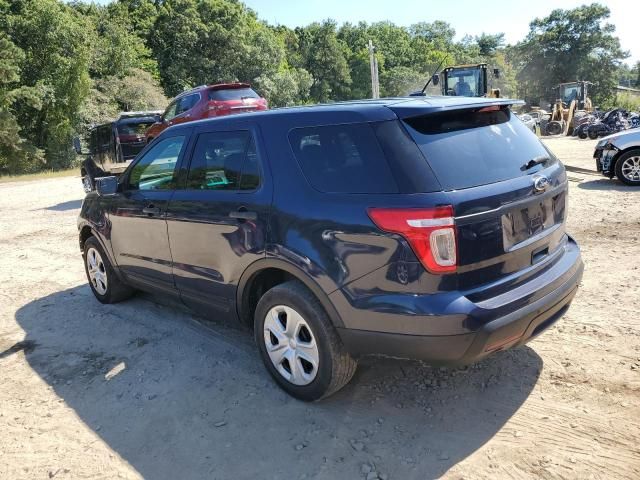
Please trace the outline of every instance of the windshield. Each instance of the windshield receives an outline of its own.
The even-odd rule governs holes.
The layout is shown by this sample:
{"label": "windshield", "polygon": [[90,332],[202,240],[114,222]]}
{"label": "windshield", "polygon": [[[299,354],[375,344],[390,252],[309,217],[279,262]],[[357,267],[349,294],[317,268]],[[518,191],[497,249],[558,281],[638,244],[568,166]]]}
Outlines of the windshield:
{"label": "windshield", "polygon": [[236,100],[251,99],[259,99],[260,97],[253,89],[249,88],[234,88],[232,89],[210,90],[209,93],[209,100],[224,101]]}
{"label": "windshield", "polygon": [[477,92],[483,92],[483,85],[482,70],[479,68],[470,68],[468,69],[455,69],[447,72],[446,89],[446,95],[463,96],[477,96]]}
{"label": "windshield", "polygon": [[563,102],[567,104],[571,103],[574,99],[578,99],[580,96],[580,89],[579,85],[574,84],[570,85],[565,85],[561,86],[561,97]]}
{"label": "windshield", "polygon": [[[456,190],[498,182],[534,173],[556,161],[552,153],[547,150],[531,130],[507,109],[493,110],[480,109],[475,111],[461,110],[425,115],[404,120],[408,131],[422,152],[445,190]],[[522,167],[530,161],[542,157],[549,157],[549,162],[538,164],[528,169]]]}
{"label": "windshield", "polygon": [[131,123],[119,124],[117,128],[119,135],[144,135],[146,131],[154,122],[140,122],[138,123]]}

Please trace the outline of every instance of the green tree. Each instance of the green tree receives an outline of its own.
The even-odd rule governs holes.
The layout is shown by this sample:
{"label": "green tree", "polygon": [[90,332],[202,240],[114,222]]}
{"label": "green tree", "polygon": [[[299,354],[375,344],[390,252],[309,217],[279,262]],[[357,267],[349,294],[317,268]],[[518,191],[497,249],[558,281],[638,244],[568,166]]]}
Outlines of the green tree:
{"label": "green tree", "polygon": [[6,34],[0,32],[0,174],[12,174],[36,170],[43,160],[42,152],[20,135],[21,128],[15,115],[16,102],[20,101],[34,109],[39,109],[41,105],[36,91],[31,88],[19,86],[20,76],[19,64],[24,58],[23,52],[10,41]]}
{"label": "green tree", "polygon": [[273,74],[279,70],[284,60],[284,46],[274,31],[258,20],[254,13],[236,0],[165,0],[160,6],[154,28],[150,36],[150,43],[159,66],[161,83],[168,94],[173,96],[187,88],[202,84],[224,81],[251,81],[260,76]]}
{"label": "green tree", "polygon": [[88,70],[90,56],[91,22],[69,6],[54,0],[25,0],[10,3],[8,8],[2,8],[3,26],[12,42],[25,54],[20,64],[22,86],[30,88],[39,99],[39,109],[35,108],[33,102],[17,101],[15,110],[22,136],[36,147],[45,151],[46,168],[61,168],[69,166],[76,158],[72,148],[72,138],[80,121],[79,110],[88,93],[90,84]]}
{"label": "green tree", "polygon": [[602,5],[595,3],[568,10],[558,9],[552,11],[548,17],[536,19],[530,23],[530,30],[526,38],[516,46],[511,56],[519,71],[517,78],[521,86],[521,93],[531,98],[551,100],[555,99],[554,88],[559,83],[580,80],[587,80],[596,83],[593,93],[594,101],[599,104],[613,98],[616,79],[613,73],[628,54],[621,49],[619,39],[614,35],[615,27],[605,21],[609,16],[609,9]]}
{"label": "green tree", "polygon": [[306,70],[295,68],[288,68],[269,76],[264,76],[258,77],[255,81],[255,86],[259,91],[267,100],[270,107],[281,107],[307,103],[310,99],[309,95],[311,86],[313,83],[313,78]]}
{"label": "green tree", "polygon": [[338,39],[336,31],[336,23],[332,20],[327,20],[321,23],[312,23],[308,27],[296,29],[296,33],[299,39],[302,66],[313,76],[313,83],[310,90],[312,99],[319,102],[325,102],[349,98],[351,79],[349,68],[346,57],[347,49],[346,45]]}
{"label": "green tree", "polygon": [[505,42],[504,37],[504,33],[492,34],[487,34],[483,32],[480,36],[475,37],[475,41],[479,49],[479,54],[485,57],[489,57],[494,55],[499,48],[503,47]]}

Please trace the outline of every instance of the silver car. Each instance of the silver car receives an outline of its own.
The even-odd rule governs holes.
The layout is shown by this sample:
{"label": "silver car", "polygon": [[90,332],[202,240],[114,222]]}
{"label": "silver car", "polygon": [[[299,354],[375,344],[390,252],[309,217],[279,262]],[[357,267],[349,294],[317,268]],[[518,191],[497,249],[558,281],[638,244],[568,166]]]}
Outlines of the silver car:
{"label": "silver car", "polygon": [[601,172],[605,176],[611,178],[615,175],[619,180],[628,185],[636,186],[640,185],[640,127],[613,134],[603,138],[597,143],[594,154],[597,170]]}

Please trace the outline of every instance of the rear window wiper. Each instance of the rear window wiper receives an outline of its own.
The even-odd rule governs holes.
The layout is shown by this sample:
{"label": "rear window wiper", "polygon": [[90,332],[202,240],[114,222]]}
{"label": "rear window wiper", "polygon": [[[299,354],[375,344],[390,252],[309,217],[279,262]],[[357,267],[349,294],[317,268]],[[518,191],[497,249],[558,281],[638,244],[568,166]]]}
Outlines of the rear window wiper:
{"label": "rear window wiper", "polygon": [[551,159],[547,156],[539,156],[530,160],[519,168],[523,171],[524,171],[528,170],[539,164],[546,164]]}

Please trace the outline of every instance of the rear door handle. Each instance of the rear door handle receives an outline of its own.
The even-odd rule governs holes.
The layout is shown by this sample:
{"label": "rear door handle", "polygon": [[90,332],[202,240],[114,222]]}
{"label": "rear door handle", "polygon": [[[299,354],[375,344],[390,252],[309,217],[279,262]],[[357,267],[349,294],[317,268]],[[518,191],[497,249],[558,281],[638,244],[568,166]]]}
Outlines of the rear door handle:
{"label": "rear door handle", "polygon": [[142,210],[143,214],[148,214],[146,215],[152,216],[159,215],[161,212],[160,208],[156,207],[152,205],[148,205],[148,206],[143,208]]}
{"label": "rear door handle", "polygon": [[258,213],[244,210],[239,210],[237,211],[233,211],[229,213],[229,217],[232,218],[246,220],[257,220],[257,214]]}

